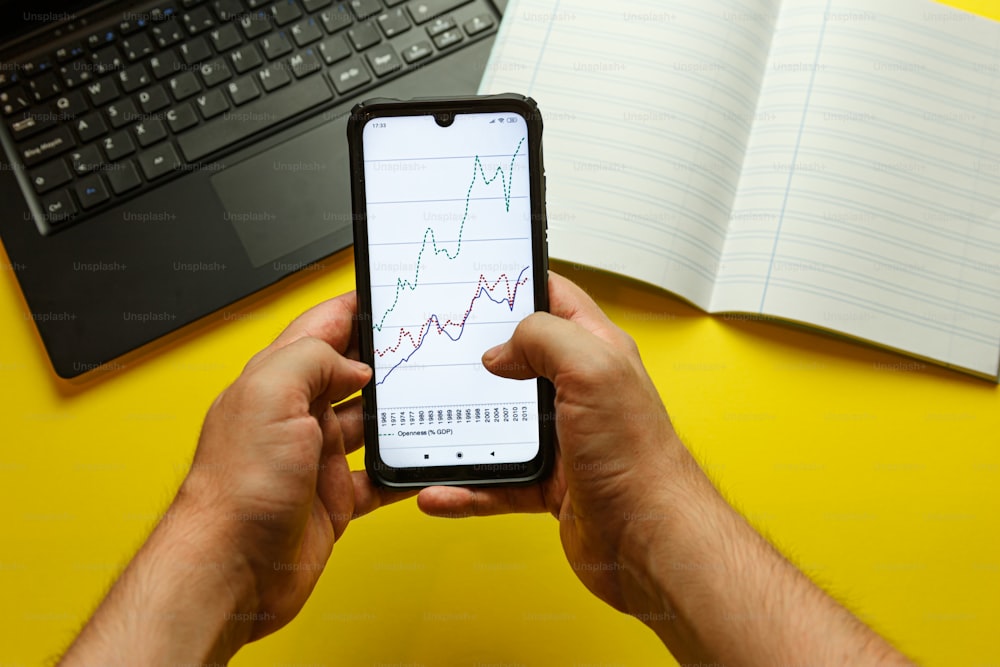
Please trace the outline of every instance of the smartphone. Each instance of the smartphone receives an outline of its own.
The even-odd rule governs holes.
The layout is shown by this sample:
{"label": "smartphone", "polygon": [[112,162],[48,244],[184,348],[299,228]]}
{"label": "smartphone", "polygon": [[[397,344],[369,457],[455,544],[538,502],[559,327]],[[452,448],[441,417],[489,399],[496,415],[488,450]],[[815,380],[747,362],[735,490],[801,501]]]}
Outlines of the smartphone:
{"label": "smartphone", "polygon": [[533,483],[548,474],[553,460],[554,390],[546,379],[522,381],[496,377],[484,368],[480,358],[487,349],[509,339],[518,323],[535,311],[548,310],[547,272],[548,266],[541,141],[542,121],[535,101],[522,95],[504,95],[404,101],[374,98],[354,107],[348,125],[354,218],[354,247],[359,313],[360,358],[374,368],[373,380],[363,389],[366,465],[369,476],[379,485],[402,488],[435,485],[513,485]]}

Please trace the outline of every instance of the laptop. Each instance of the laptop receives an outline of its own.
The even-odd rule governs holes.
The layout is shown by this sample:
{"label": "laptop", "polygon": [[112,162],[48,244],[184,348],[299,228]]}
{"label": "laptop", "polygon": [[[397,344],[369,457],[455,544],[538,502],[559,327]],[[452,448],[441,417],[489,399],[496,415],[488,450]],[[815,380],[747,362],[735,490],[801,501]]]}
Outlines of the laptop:
{"label": "laptop", "polygon": [[376,96],[403,98],[476,93],[506,3],[493,0],[179,0],[152,2],[0,0],[0,239],[28,307],[25,317],[36,327],[55,373],[63,379],[118,366],[115,360],[281,280],[352,244],[350,189],[345,131],[347,114],[358,100]]}

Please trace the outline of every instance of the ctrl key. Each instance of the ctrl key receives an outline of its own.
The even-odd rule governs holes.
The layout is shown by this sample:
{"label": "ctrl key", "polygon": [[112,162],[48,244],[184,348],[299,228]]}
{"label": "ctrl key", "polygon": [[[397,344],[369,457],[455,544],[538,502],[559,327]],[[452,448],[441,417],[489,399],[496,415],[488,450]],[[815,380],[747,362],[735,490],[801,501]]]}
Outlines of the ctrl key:
{"label": "ctrl key", "polygon": [[54,225],[65,222],[77,215],[78,211],[71,195],[68,190],[59,190],[41,199],[41,203],[45,220]]}

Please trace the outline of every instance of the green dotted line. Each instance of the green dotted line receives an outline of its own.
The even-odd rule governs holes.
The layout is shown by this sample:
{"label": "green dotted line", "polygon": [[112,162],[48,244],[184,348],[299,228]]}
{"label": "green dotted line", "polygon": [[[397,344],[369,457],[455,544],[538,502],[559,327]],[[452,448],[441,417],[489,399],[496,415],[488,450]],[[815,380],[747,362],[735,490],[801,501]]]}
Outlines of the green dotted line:
{"label": "green dotted line", "polygon": [[397,279],[396,291],[394,301],[374,328],[378,331],[382,330],[385,320],[393,311],[398,304],[401,288],[408,287],[411,291],[417,288],[422,264],[422,256],[427,246],[428,233],[431,237],[435,256],[444,253],[449,260],[455,260],[461,251],[464,226],[468,216],[472,190],[476,182],[477,174],[481,173],[485,185],[491,185],[499,175],[502,182],[505,204],[505,211],[509,212],[510,201],[512,189],[514,162],[524,141],[522,137],[512,156],[510,166],[510,181],[505,177],[502,167],[498,166],[491,178],[487,178],[479,156],[475,156],[472,179],[466,195],[465,209],[458,233],[458,241],[454,255],[449,254],[446,248],[438,249],[437,245],[436,236],[432,227],[426,228],[422,241],[422,245],[417,257],[415,277],[412,282],[401,278]]}

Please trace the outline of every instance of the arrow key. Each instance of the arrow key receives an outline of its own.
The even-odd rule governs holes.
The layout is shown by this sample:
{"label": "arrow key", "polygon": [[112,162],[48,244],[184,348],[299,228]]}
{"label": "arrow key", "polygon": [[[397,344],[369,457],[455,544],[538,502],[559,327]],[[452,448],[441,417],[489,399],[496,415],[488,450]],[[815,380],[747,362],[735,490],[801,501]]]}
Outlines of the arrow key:
{"label": "arrow key", "polygon": [[43,194],[51,190],[72,180],[72,176],[64,161],[60,160],[54,160],[30,172],[29,177],[31,182],[37,193]]}
{"label": "arrow key", "polygon": [[399,69],[403,65],[394,48],[388,44],[384,44],[370,50],[367,54],[367,58],[376,76],[381,77],[389,74]]}
{"label": "arrow key", "polygon": [[334,86],[339,93],[344,94],[364,84],[368,83],[371,79],[366,69],[361,61],[356,58],[346,61],[337,67],[330,69],[329,74],[331,80]]}

